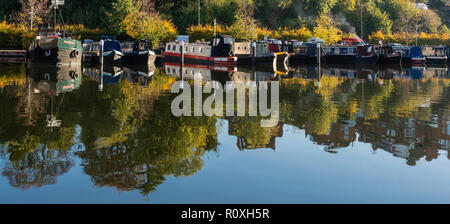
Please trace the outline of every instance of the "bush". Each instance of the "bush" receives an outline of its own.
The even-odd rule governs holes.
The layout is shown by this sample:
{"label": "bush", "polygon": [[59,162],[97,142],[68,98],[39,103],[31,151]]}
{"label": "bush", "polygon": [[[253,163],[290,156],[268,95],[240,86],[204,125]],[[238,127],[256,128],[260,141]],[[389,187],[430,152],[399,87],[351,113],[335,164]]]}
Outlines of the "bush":
{"label": "bush", "polygon": [[99,40],[100,36],[105,33],[104,32],[104,31],[97,28],[95,29],[89,29],[84,27],[84,25],[80,24],[76,25],[65,25],[63,29],[66,31],[72,32],[72,36],[74,39],[81,40],[90,39],[95,40]]}
{"label": "bush", "polygon": [[[369,42],[373,44],[378,44],[380,40],[384,43],[400,43],[406,45],[415,45],[416,37],[416,33],[403,33],[385,34],[384,35],[382,31],[378,31],[369,36]],[[417,45],[450,45],[450,34],[446,33],[436,34],[428,34],[423,32],[417,35]]]}
{"label": "bush", "polygon": [[25,26],[16,24],[10,24],[5,21],[4,21],[0,23],[0,48],[3,49],[24,49],[28,48],[29,45],[36,35],[35,30],[31,33]]}

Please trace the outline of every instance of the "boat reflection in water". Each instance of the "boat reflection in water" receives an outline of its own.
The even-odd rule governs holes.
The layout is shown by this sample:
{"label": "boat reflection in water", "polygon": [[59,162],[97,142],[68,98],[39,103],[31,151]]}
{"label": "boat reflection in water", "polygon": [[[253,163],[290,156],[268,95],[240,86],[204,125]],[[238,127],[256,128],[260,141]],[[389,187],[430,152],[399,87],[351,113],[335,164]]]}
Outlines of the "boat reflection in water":
{"label": "boat reflection in water", "polygon": [[[319,68],[312,66],[291,67],[283,71],[258,67],[201,67],[167,64],[161,68],[106,67],[102,69],[93,67],[71,68],[46,69],[37,67],[3,68],[9,75],[0,79],[0,108],[2,112],[0,119],[0,160],[4,165],[1,172],[12,187],[24,189],[58,183],[56,178],[65,173],[90,176],[82,180],[73,187],[96,185],[105,188],[92,188],[103,193],[112,187],[120,191],[135,191],[145,195],[154,194],[166,200],[164,192],[171,183],[176,183],[177,191],[184,187],[184,181],[195,185],[191,193],[202,196],[205,182],[198,186],[188,178],[172,178],[193,176],[211,184],[211,175],[204,177],[205,171],[227,179],[235,178],[252,188],[280,173],[286,173],[288,179],[300,188],[304,185],[326,187],[336,180],[322,179],[320,183],[300,174],[298,163],[305,172],[331,174],[329,170],[345,173],[346,181],[368,184],[364,171],[352,173],[351,169],[343,170],[339,163],[361,164],[369,160],[381,166],[387,162],[398,175],[405,165],[412,166],[410,170],[425,172],[440,158],[439,165],[445,166],[450,148],[450,110],[448,102],[450,95],[450,75],[447,67],[412,67],[326,66]],[[279,81],[279,124],[271,128],[260,127],[262,116],[172,116],[171,103],[178,94],[170,94],[171,87],[176,80],[191,81],[200,76],[203,81],[219,81],[226,91],[234,88],[238,80],[258,85],[261,81]],[[411,179],[401,179],[405,176],[423,181],[426,175],[413,176],[412,171],[396,176],[397,184],[408,186]],[[252,175],[259,183],[247,182],[248,175],[239,176],[248,164],[252,164]],[[285,188],[275,183],[269,186],[289,195],[299,193],[297,188]],[[381,184],[389,186],[391,176],[385,180],[380,177]],[[319,194],[310,193],[313,199],[322,198],[324,191]],[[255,192],[248,192],[254,198],[265,196]],[[376,189],[392,195],[387,188]],[[445,181],[445,174],[435,172],[443,178],[438,181]],[[66,195],[67,200],[79,200]],[[66,185],[55,185],[65,190]],[[336,157],[328,154],[343,153]],[[258,164],[265,164],[260,170]]]}
{"label": "boat reflection in water", "polygon": [[[14,105],[8,104],[4,106],[11,107],[15,111],[16,119],[7,114],[3,114],[12,121],[2,124],[7,127],[14,126],[16,128],[8,128],[9,132],[2,132],[2,139],[15,139],[8,142],[8,147],[0,147],[0,158],[6,158],[1,174],[8,179],[10,186],[24,190],[57,184],[57,177],[67,173],[75,165],[74,156],[71,149],[76,148],[78,143],[74,138],[78,135],[76,127],[61,121],[65,115],[60,113],[60,105],[65,103],[64,96],[80,87],[82,78],[81,71],[81,66],[34,66],[25,68],[27,73],[23,81],[12,89],[7,86],[1,87],[8,90],[11,96],[16,96],[20,104]],[[40,137],[35,136],[38,132]]]}

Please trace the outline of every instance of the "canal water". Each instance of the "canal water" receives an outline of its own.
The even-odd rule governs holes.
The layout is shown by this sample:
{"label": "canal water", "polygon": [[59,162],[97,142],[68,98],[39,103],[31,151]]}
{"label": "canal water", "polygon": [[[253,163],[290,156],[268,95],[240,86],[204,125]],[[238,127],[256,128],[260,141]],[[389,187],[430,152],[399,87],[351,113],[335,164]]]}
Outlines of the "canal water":
{"label": "canal water", "polygon": [[[276,72],[266,68],[239,68],[233,69],[166,66],[140,68],[106,67],[102,69],[89,67],[42,67],[16,63],[0,64],[0,203],[450,203],[450,73],[447,67],[350,67],[340,66],[319,68],[304,65]],[[238,81],[249,81],[257,85],[262,81],[279,82],[279,121],[277,126],[264,128],[260,126],[261,116],[174,117],[171,112],[171,102],[178,94],[169,93],[173,84],[182,79],[193,84],[193,76],[200,76],[204,82],[214,80],[225,86]]]}

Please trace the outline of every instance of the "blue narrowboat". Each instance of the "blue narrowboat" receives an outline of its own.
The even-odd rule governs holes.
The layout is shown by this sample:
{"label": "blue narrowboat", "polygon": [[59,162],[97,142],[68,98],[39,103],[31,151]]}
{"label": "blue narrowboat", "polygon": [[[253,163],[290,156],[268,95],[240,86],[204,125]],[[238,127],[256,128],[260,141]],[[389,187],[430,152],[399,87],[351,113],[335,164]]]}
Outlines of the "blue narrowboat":
{"label": "blue narrowboat", "polygon": [[[119,42],[115,40],[113,36],[103,36],[100,38],[104,40],[103,53],[103,64],[118,64],[122,63],[122,58],[123,54]],[[90,62],[96,64],[100,63],[100,55],[101,57],[100,48],[100,42],[94,42],[90,40],[86,40],[83,46],[84,50],[83,53],[85,62]]]}
{"label": "blue narrowboat", "polygon": [[422,47],[416,46],[412,46],[414,47],[402,47],[402,62],[403,64],[407,64],[424,65],[426,61],[426,59],[423,55],[422,51]]}
{"label": "blue narrowboat", "polygon": [[[311,64],[317,63],[318,59],[317,60],[318,49],[317,44],[319,43],[315,43],[307,42],[302,45],[297,47],[295,52],[292,52],[295,54],[291,54],[292,60],[296,63],[313,63]],[[321,42],[320,47],[321,61],[324,62],[325,60],[326,52],[324,48],[322,43]]]}

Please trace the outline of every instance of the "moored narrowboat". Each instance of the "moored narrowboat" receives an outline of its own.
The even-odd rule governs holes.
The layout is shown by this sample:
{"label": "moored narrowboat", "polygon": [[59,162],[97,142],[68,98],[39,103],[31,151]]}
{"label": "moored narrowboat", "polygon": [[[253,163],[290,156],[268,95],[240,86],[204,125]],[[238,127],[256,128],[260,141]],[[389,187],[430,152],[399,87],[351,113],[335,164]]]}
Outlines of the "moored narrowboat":
{"label": "moored narrowboat", "polygon": [[270,52],[268,43],[262,42],[235,42],[234,49],[235,55],[238,59],[238,65],[246,65],[263,64],[272,66],[276,66],[276,53]]}
{"label": "moored narrowboat", "polygon": [[36,37],[29,46],[27,51],[28,57],[30,63],[44,64],[59,65],[74,65],[81,64],[82,60],[82,54],[83,50],[81,41],[71,39],[70,33],[60,30],[56,31],[52,29],[40,29]]}
{"label": "moored narrowboat", "polygon": [[285,51],[283,51],[283,43],[279,40],[273,39],[269,39],[267,42],[269,49],[269,51],[275,53],[277,62],[278,63],[282,65],[286,65],[289,63],[289,59],[290,55]]}
{"label": "moored narrowboat", "polygon": [[[295,53],[290,56],[294,59],[292,61],[295,63],[309,63],[314,64],[318,62],[318,58],[317,55],[319,50],[318,49],[317,43],[313,43],[307,42],[297,48]],[[321,62],[325,62],[326,58],[326,52],[322,44],[320,46]]]}
{"label": "moored narrowboat", "polygon": [[164,58],[165,62],[177,63],[181,63],[183,58],[183,63],[200,65],[207,66],[237,66],[237,56],[236,58],[233,51],[234,45],[234,38],[230,36],[226,35],[219,35],[212,39],[211,43],[194,43],[174,42],[167,42],[164,54]]}
{"label": "moored narrowboat", "polygon": [[411,65],[411,64],[416,65],[424,65],[426,61],[426,59],[423,55],[422,51],[422,47],[414,46],[412,47],[403,47],[401,48],[402,52],[402,64]]}
{"label": "moored narrowboat", "polygon": [[334,45],[326,47],[326,59],[327,63],[332,63],[353,64],[374,64],[378,61],[378,56],[375,52],[375,49],[373,45],[369,45],[365,44],[366,45],[346,46]]}
{"label": "moored narrowboat", "polygon": [[[106,36],[101,36],[104,41],[103,50],[103,63],[111,65],[118,64],[122,63],[123,59],[123,54],[119,42],[114,39],[114,37]],[[88,41],[83,45],[84,51],[84,60],[95,64],[99,64],[101,60],[101,55],[100,48],[101,42],[94,42]]]}
{"label": "moored narrowboat", "polygon": [[381,64],[400,64],[402,59],[402,54],[400,50],[391,45],[385,45],[379,47],[379,58],[378,62]]}
{"label": "moored narrowboat", "polygon": [[138,42],[128,42],[122,43],[120,44],[123,55],[123,63],[126,65],[149,65],[154,64],[156,57],[156,55],[154,51],[152,51],[152,47],[151,43],[147,40],[142,40]]}
{"label": "moored narrowboat", "polygon": [[445,46],[425,46],[427,47],[423,47],[422,52],[427,64],[444,64],[446,63],[448,59],[446,50],[447,50]]}

